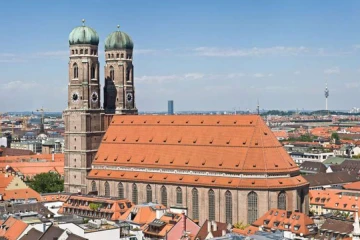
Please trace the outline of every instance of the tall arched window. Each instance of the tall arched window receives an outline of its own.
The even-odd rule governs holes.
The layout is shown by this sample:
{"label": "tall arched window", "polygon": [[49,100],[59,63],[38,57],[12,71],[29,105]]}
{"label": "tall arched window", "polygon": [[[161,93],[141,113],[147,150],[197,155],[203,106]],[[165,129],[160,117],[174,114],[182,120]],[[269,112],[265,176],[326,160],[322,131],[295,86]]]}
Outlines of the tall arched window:
{"label": "tall arched window", "polygon": [[192,193],[192,219],[195,220],[199,220],[199,207],[198,190],[195,188],[193,188]]}
{"label": "tall arched window", "polygon": [[215,194],[213,190],[211,188],[208,192],[208,196],[209,206],[208,204],[209,210],[208,208],[209,214],[209,220],[212,221],[210,220],[215,220]]}
{"label": "tall arched window", "polygon": [[121,54],[121,58],[124,58],[124,54],[122,52]]}
{"label": "tall arched window", "polygon": [[120,183],[122,182],[118,183],[118,197],[122,199],[124,199],[124,187],[122,183]]}
{"label": "tall arched window", "polygon": [[286,210],[286,193],[282,191],[282,193],[281,191],[278,195],[278,209]]}
{"label": "tall arched window", "polygon": [[178,205],[182,205],[182,189],[179,187],[177,187],[176,190],[176,202]]}
{"label": "tall arched window", "polygon": [[147,185],[146,190],[146,194],[148,204],[150,202],[152,202],[152,189],[150,185]]}
{"label": "tall arched window", "polygon": [[305,194],[303,189],[301,189],[299,197],[300,198],[299,201],[300,199],[299,206],[300,204],[299,208],[300,212],[303,212],[304,211],[303,206],[304,208]]}
{"label": "tall arched window", "polygon": [[98,191],[97,190],[96,182],[94,181],[92,181],[91,186],[92,191],[91,189],[92,192]]}
{"label": "tall arched window", "polygon": [[134,183],[132,186],[132,201],[136,206],[138,203],[138,192],[137,185]]}
{"label": "tall arched window", "polygon": [[248,195],[248,200],[247,198],[248,204],[248,224],[252,224],[256,219],[257,221],[258,215],[258,197],[256,193],[252,191]]}
{"label": "tall arched window", "polygon": [[80,52],[80,54],[83,54],[83,49],[81,49]]}
{"label": "tall arched window", "polygon": [[85,49],[85,54],[88,54],[88,49]]}
{"label": "tall arched window", "polygon": [[96,77],[96,69],[94,63],[91,67],[91,79],[95,79]]}
{"label": "tall arched window", "polygon": [[225,215],[226,223],[230,223],[231,225],[232,221],[232,195],[230,191],[226,191],[225,194]]}
{"label": "tall arched window", "polygon": [[130,70],[131,70],[129,66],[126,70],[126,80],[129,81],[130,79]]}
{"label": "tall arched window", "polygon": [[167,207],[167,190],[165,186],[162,186],[161,189],[161,204]]}
{"label": "tall arched window", "polygon": [[105,191],[105,197],[110,197],[110,186],[108,182],[106,182],[104,183]]}
{"label": "tall arched window", "polygon": [[110,79],[113,80],[114,80],[114,70],[113,66],[110,66]]}
{"label": "tall arched window", "polygon": [[73,72],[74,70],[73,74],[73,78],[77,79],[78,77],[78,67],[77,63],[74,63],[73,66]]}

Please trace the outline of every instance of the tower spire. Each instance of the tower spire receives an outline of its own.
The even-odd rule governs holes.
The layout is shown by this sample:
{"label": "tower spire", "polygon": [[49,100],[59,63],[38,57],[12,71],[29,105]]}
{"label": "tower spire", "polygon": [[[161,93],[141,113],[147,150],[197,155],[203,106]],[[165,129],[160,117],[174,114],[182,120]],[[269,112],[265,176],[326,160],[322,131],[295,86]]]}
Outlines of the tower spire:
{"label": "tower spire", "polygon": [[257,114],[260,115],[260,110],[259,99],[257,99]]}
{"label": "tower spire", "polygon": [[328,103],[329,91],[327,82],[326,80],[326,85],[324,93],[325,93],[325,103],[326,105],[325,108],[326,106],[325,110],[328,111]]}

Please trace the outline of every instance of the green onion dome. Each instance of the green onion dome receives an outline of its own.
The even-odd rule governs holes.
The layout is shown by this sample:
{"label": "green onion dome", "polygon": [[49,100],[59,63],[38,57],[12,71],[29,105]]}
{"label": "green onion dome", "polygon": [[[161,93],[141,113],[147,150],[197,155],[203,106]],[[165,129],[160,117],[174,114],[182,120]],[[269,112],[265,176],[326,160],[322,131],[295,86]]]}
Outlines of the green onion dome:
{"label": "green onion dome", "polygon": [[[127,49],[132,50],[134,45],[133,46],[133,42],[130,36],[125,33],[118,30],[109,35],[106,39],[105,42],[105,50],[114,50]],[[119,26],[118,24],[118,28],[119,30]]]}
{"label": "green onion dome", "polygon": [[95,30],[87,26],[85,26],[85,20],[82,20],[83,24],[82,26],[77,27],[72,30],[69,36],[69,43],[70,45],[83,44],[98,45],[99,43],[99,36]]}

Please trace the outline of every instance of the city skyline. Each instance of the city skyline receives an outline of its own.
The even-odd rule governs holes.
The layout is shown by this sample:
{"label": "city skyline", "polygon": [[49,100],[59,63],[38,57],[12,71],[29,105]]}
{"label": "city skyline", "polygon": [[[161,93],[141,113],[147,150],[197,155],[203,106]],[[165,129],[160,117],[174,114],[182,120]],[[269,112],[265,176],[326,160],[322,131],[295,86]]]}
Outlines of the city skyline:
{"label": "city skyline", "polygon": [[[0,11],[4,34],[0,40],[3,47],[0,51],[0,87],[3,91],[0,97],[0,102],[6,102],[0,112],[15,111],[31,111],[43,106],[50,111],[61,111],[66,108],[67,91],[68,35],[73,27],[81,25],[81,18],[86,19],[86,24],[96,30],[100,34],[99,54],[101,83],[104,87],[104,39],[120,25],[120,29],[130,35],[134,42],[135,85],[137,93],[137,108],[141,111],[167,111],[167,100],[172,99],[176,102],[176,111],[224,110],[241,109],[255,109],[258,98],[263,109],[325,109],[323,90],[327,81],[331,95],[329,102],[329,110],[338,109],[350,109],[356,105],[360,85],[357,79],[360,72],[359,55],[360,37],[356,30],[356,24],[359,20],[358,2],[352,1],[341,4],[335,1],[328,1],[327,5],[306,1],[302,2],[258,1],[256,3],[229,1],[225,4],[213,1],[205,1],[173,3],[161,2],[148,3],[144,1],[122,2],[108,1],[106,5],[97,0],[85,5],[83,1],[54,3],[50,6],[45,0],[30,3],[8,2]],[[12,14],[15,8],[17,12],[16,17]]]}

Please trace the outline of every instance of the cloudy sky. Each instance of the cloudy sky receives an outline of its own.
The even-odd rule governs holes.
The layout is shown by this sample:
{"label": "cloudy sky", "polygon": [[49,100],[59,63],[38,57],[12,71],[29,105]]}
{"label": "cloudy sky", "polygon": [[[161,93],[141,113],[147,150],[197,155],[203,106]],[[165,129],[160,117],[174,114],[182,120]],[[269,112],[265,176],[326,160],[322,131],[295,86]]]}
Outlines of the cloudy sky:
{"label": "cloudy sky", "polygon": [[347,109],[360,106],[360,1],[306,1],[237,1],[194,0],[171,1],[160,0],[154,1],[142,0],[88,1],[24,1],[16,0],[3,2],[0,11],[0,112],[34,110],[42,106],[52,111],[62,111],[66,106],[67,87],[68,35],[73,28],[81,24],[81,19],[85,17],[87,25],[97,30],[100,36],[101,70],[104,64],[103,51],[104,39],[120,24],[122,30],[131,36],[135,44],[134,58],[137,106],[140,111],[161,111],[167,109],[167,99],[175,100],[175,110],[211,110],[254,109],[258,98],[262,109],[325,109],[324,90],[326,81],[330,88],[329,109]]}

